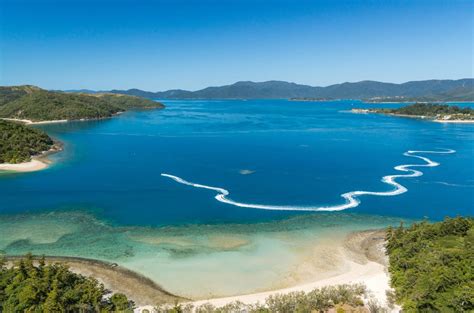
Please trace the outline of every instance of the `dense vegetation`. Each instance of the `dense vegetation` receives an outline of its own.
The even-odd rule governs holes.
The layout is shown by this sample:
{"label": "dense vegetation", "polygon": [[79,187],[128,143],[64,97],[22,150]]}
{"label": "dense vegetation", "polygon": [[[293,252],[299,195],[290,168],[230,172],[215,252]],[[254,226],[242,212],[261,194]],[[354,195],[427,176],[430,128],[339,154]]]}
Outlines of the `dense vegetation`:
{"label": "dense vegetation", "polygon": [[0,106],[6,103],[10,102],[19,98],[29,93],[32,93],[41,90],[40,88],[33,86],[25,85],[27,86],[16,86],[6,87],[0,86]]}
{"label": "dense vegetation", "polygon": [[102,100],[103,100],[117,107],[122,111],[133,109],[146,109],[159,108],[163,108],[163,105],[161,103],[153,101],[149,99],[133,96],[117,94],[92,94],[95,96]]}
{"label": "dense vegetation", "polygon": [[[208,303],[196,307],[191,304],[170,306],[163,305],[155,308],[158,313],[189,313],[193,312],[204,313],[225,313],[246,312],[250,313],[293,312],[307,313],[314,312],[325,312],[331,309],[336,309],[337,312],[365,312],[363,298],[368,295],[365,285],[355,284],[353,285],[344,285],[324,287],[320,289],[316,289],[308,293],[302,292],[293,292],[286,294],[278,294],[269,296],[263,304],[248,305],[238,301],[228,304],[222,307],[216,307]],[[375,302],[371,301],[369,305],[373,308],[381,308]]]}
{"label": "dense vegetation", "polygon": [[398,114],[402,115],[419,116],[423,116],[435,118],[456,119],[470,120],[474,119],[474,109],[466,107],[467,108],[461,108],[457,106],[451,105],[447,105],[424,103],[416,103],[414,104],[395,109],[377,109],[373,111],[380,113]]}
{"label": "dense vegetation", "polygon": [[0,120],[0,163],[19,163],[29,161],[32,155],[40,154],[42,152],[50,149],[53,144],[53,140],[46,134],[42,131],[14,122]]}
{"label": "dense vegetation", "polygon": [[25,119],[34,121],[57,120],[68,120],[93,119],[109,117],[118,112],[134,108],[162,108],[162,104],[147,99],[131,96],[107,94],[88,95],[84,94],[55,92],[48,91],[32,86],[17,86],[13,87],[0,87],[0,118],[8,118]]}
{"label": "dense vegetation", "polygon": [[59,264],[46,265],[43,258],[36,265],[30,255],[11,266],[7,267],[5,261],[0,260],[0,312],[132,312],[133,305],[124,294],[114,294],[110,297],[106,298],[109,293],[97,280],[73,273],[66,266]]}
{"label": "dense vegetation", "polygon": [[402,225],[398,228],[390,228],[387,232],[387,253],[389,257],[389,270],[391,277],[391,284],[395,291],[396,301],[401,304],[405,312],[473,312],[474,305],[474,218],[447,218],[442,222],[431,224],[425,222],[413,225],[407,228]]}

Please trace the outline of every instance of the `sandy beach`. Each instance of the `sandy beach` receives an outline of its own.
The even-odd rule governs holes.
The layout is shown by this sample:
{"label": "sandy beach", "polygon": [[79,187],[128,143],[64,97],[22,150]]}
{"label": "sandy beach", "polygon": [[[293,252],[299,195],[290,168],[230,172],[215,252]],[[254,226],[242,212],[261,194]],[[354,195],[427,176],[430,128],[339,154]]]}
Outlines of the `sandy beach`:
{"label": "sandy beach", "polygon": [[[382,304],[387,306],[386,290],[390,290],[389,283],[389,276],[387,270],[387,258],[384,252],[384,231],[378,230],[351,233],[345,240],[343,246],[339,247],[345,257],[338,272],[331,271],[334,275],[308,283],[301,284],[291,287],[262,292],[226,297],[205,299],[191,302],[186,302],[182,304],[191,304],[195,307],[205,304],[211,304],[218,307],[234,302],[239,301],[246,304],[265,303],[265,299],[271,295],[278,294],[284,294],[297,291],[309,292],[317,288],[344,284],[361,283],[367,287],[370,296],[376,299]],[[145,306],[139,306],[134,310],[137,313],[147,310],[154,313],[153,305],[147,305]]]}
{"label": "sandy beach", "polygon": [[68,122],[68,120],[56,120],[38,121],[36,122],[31,120],[25,119],[6,118],[2,118],[3,120],[12,121],[23,123],[29,125],[45,124],[64,123]]}
{"label": "sandy beach", "polygon": [[[346,237],[343,245],[336,247],[343,252],[343,260],[337,273],[332,271],[328,277],[286,288],[248,294],[191,301],[169,292],[155,281],[119,265],[113,263],[74,257],[46,257],[47,262],[59,262],[67,264],[72,271],[98,279],[109,290],[126,294],[129,298],[134,300],[137,306],[136,312],[142,312],[145,308],[152,312],[155,305],[166,303],[173,305],[176,301],[185,304],[192,303],[195,307],[207,303],[219,307],[238,300],[247,304],[264,303],[266,298],[273,294],[282,294],[297,291],[307,292],[324,286],[354,283],[362,283],[366,285],[370,294],[381,303],[386,303],[385,291],[389,288],[389,278],[386,268],[386,257],[383,250],[384,232],[379,230],[352,233]],[[8,261],[13,261],[18,257],[8,257]],[[342,255],[335,255],[339,259]]]}
{"label": "sandy beach", "polygon": [[209,303],[215,306],[222,306],[232,302],[239,301],[247,304],[264,303],[267,297],[274,294],[283,294],[296,291],[300,291],[309,292],[316,288],[320,288],[326,286],[355,283],[362,283],[366,285],[370,294],[374,296],[380,303],[386,304],[386,290],[390,289],[389,284],[389,276],[386,268],[387,260],[383,250],[384,238],[384,231],[367,231],[354,233],[347,237],[344,247],[341,247],[347,257],[340,268],[344,269],[341,273],[331,277],[287,288],[264,292],[228,297],[200,300],[192,303],[196,306]]}
{"label": "sandy beach", "polygon": [[436,119],[432,121],[435,121],[433,122],[446,123],[454,123],[469,124],[474,123],[474,120],[444,120]]}
{"label": "sandy beach", "polygon": [[38,171],[46,168],[49,165],[45,162],[37,159],[32,159],[31,161],[22,163],[15,164],[5,163],[0,164],[0,171],[5,171],[24,172],[29,172]]}
{"label": "sandy beach", "polygon": [[31,161],[27,162],[19,163],[11,164],[13,163],[0,163],[0,174],[2,171],[9,172],[32,172],[42,170],[48,167],[51,162],[48,158],[49,155],[53,154],[62,150],[63,148],[63,144],[56,140],[50,150],[44,152],[39,155],[31,157]]}

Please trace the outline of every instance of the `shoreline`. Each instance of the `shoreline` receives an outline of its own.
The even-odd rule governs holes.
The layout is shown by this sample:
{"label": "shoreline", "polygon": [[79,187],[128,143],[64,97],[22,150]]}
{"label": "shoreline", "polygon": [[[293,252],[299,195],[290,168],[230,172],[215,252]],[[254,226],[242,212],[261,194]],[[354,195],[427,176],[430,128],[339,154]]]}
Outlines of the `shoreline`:
{"label": "shoreline", "polygon": [[32,125],[49,124],[62,123],[66,123],[70,121],[70,120],[63,119],[65,120],[54,120],[36,121],[36,122],[31,120],[25,119],[7,118],[2,118],[0,119],[8,121],[24,123],[26,125]]}
{"label": "shoreline", "polygon": [[[112,262],[77,257],[45,256],[47,263],[61,262],[69,266],[72,271],[85,276],[90,276],[95,278],[111,291],[124,293],[127,297],[135,302],[137,307],[134,312],[141,312],[146,309],[153,313],[153,307],[159,304],[171,305],[178,303],[184,305],[191,304],[197,306],[209,303],[218,307],[237,301],[248,304],[263,303],[268,296],[276,294],[283,294],[296,291],[308,292],[320,287],[356,283],[363,283],[367,288],[370,295],[386,306],[386,296],[385,292],[389,288],[389,275],[386,267],[387,261],[384,250],[385,234],[384,230],[355,231],[346,236],[342,244],[338,249],[342,252],[332,256],[342,260],[338,271],[327,271],[330,275],[310,282],[300,283],[290,287],[278,288],[270,290],[239,295],[196,300],[187,299],[172,293],[168,291],[157,282],[146,277],[146,276]],[[10,263],[23,257],[21,256],[5,256]],[[38,255],[33,258],[38,261]],[[320,272],[324,274],[325,269]]]}
{"label": "shoreline", "polygon": [[454,123],[467,124],[474,123],[474,120],[445,120],[435,119],[432,121],[440,123]]}
{"label": "shoreline", "polygon": [[9,172],[32,172],[42,170],[48,167],[48,164],[44,162],[37,159],[32,159],[32,160],[28,162],[18,163],[13,164],[11,163],[4,163],[0,164],[0,174],[2,171]]}
{"label": "shoreline", "polygon": [[67,120],[68,119],[56,120],[34,121],[26,119],[4,118],[0,118],[3,120],[22,123],[26,125],[34,125],[51,124],[55,124],[73,122],[83,122],[100,120],[109,119],[122,114],[126,112],[124,111],[118,111],[120,112],[113,113],[111,116],[95,118],[86,118]]}
{"label": "shoreline", "polygon": [[380,114],[388,116],[400,117],[407,118],[424,120],[433,122],[442,123],[464,124],[469,124],[474,123],[474,120],[467,120],[451,119],[453,120],[445,119],[438,119],[434,117],[419,115],[395,114],[397,113],[387,113],[374,111],[373,109],[351,109],[351,113],[358,114]]}
{"label": "shoreline", "polygon": [[[316,280],[312,282],[299,284],[295,286],[267,291],[234,296],[205,299],[189,302],[195,306],[197,306],[209,303],[217,307],[226,305],[233,302],[238,301],[248,304],[265,303],[265,300],[268,296],[278,294],[284,294],[297,291],[302,291],[307,293],[317,288],[346,284],[359,283],[363,283],[367,288],[369,293],[385,306],[387,305],[387,299],[385,291],[390,289],[389,281],[390,281],[387,268],[388,260],[383,247],[385,240],[384,238],[385,230],[366,230],[352,233],[346,237],[343,248],[345,257],[344,263],[341,267],[341,271],[329,277]],[[143,309],[150,309],[150,306],[138,308],[138,312]]]}
{"label": "shoreline", "polygon": [[53,162],[47,157],[50,155],[59,152],[63,150],[63,144],[58,141],[54,141],[54,142],[50,150],[44,151],[40,154],[35,156],[32,156],[30,161],[26,162],[18,163],[0,163],[0,175],[4,172],[23,173],[39,171],[47,168]]}
{"label": "shoreline", "polygon": [[[152,280],[136,272],[120,266],[115,263],[93,259],[77,257],[59,256],[45,256],[45,260],[47,264],[56,263],[61,263],[67,265],[72,272],[86,276],[95,278],[107,288],[115,292],[123,293],[135,302],[137,306],[141,305],[165,303],[174,303],[178,301],[189,301],[189,300],[170,293]],[[23,256],[5,256],[7,262],[11,264],[15,261],[25,257]],[[35,261],[39,260],[41,256],[34,256]]]}

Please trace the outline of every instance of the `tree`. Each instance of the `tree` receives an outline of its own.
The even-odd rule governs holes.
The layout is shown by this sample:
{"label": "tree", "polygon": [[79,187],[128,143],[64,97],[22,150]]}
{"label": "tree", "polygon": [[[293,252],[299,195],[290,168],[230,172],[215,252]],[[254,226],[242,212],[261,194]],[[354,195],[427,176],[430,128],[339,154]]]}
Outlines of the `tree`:
{"label": "tree", "polygon": [[44,257],[36,265],[33,256],[27,255],[25,259],[18,260],[14,266],[6,267],[4,259],[0,259],[0,312],[100,312],[131,312],[133,305],[124,294],[114,294],[109,298],[105,297],[109,292],[95,279],[87,277],[72,272],[63,264],[45,264]]}

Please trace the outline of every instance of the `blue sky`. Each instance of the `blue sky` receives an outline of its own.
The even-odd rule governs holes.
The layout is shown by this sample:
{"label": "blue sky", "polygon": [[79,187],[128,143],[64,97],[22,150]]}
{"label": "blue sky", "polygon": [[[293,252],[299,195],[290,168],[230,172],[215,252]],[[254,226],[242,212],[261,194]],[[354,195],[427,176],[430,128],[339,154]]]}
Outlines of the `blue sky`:
{"label": "blue sky", "polygon": [[190,1],[72,0],[0,0],[0,85],[31,84],[50,89],[118,89],[139,88],[153,91],[179,88],[192,90],[244,80],[260,81],[279,80],[322,86],[348,81],[373,80],[392,82],[429,79],[453,79],[473,77],[473,35],[474,1],[468,0],[343,1],[253,0]]}

